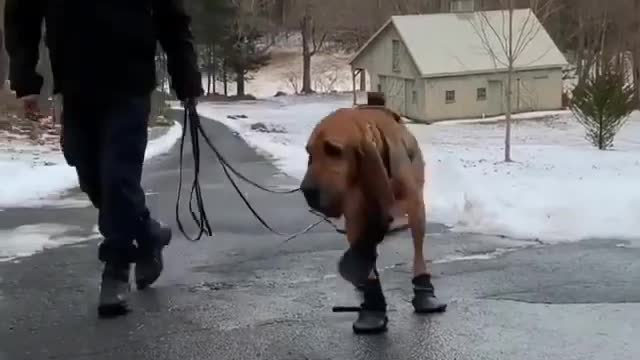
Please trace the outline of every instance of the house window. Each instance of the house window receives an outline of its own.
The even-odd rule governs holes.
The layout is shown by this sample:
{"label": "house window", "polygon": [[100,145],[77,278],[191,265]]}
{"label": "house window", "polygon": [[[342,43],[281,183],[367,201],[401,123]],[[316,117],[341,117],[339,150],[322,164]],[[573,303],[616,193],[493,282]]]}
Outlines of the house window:
{"label": "house window", "polygon": [[377,90],[378,92],[382,92],[382,86],[381,84],[377,84]]}
{"label": "house window", "polygon": [[417,104],[417,91],[413,90],[412,93],[412,104],[415,105]]}
{"label": "house window", "polygon": [[392,71],[395,72],[399,72],[400,70],[400,41],[398,40],[392,40]]}
{"label": "house window", "polygon": [[482,87],[484,88],[477,88],[477,101],[485,101],[487,97],[486,88]]}
{"label": "house window", "polygon": [[446,102],[447,104],[451,103],[455,103],[455,91],[453,90],[450,90],[446,91]]}
{"label": "house window", "polygon": [[473,12],[475,7],[475,3],[474,0],[452,0],[450,3],[450,12]]}

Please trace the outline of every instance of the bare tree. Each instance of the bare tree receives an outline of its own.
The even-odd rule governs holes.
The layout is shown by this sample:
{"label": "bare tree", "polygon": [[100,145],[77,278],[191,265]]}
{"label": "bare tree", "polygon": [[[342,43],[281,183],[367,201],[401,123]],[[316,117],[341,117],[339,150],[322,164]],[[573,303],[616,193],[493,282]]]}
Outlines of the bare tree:
{"label": "bare tree", "polygon": [[299,31],[302,39],[302,55],[303,59],[302,78],[302,84],[301,93],[313,93],[312,82],[311,65],[312,57],[322,50],[329,40],[329,35],[331,31],[335,31],[340,25],[340,21],[338,21],[336,8],[337,2],[333,0],[296,0],[291,3],[291,10],[287,13],[288,17],[285,23],[285,27]]}
{"label": "bare tree", "polygon": [[308,94],[313,92],[311,84],[311,59],[323,46],[326,40],[328,33],[328,28],[321,29],[314,20],[312,13],[313,5],[311,0],[306,0],[304,6],[304,13],[300,24],[302,37],[303,63],[303,76],[302,93]]}
{"label": "bare tree", "polygon": [[5,0],[0,0],[0,91],[4,89],[6,82],[8,74],[8,61],[6,52],[4,44],[4,16]]}
{"label": "bare tree", "polygon": [[634,79],[637,101],[638,106],[640,107],[640,16],[637,15],[640,13],[640,0],[634,0],[633,14],[637,14],[634,17],[634,34],[633,38],[635,39],[633,55],[634,60],[633,63],[633,71]]}
{"label": "bare tree", "polygon": [[[487,12],[477,12],[470,21],[484,48],[497,68],[506,68],[506,80],[505,91],[506,109],[505,150],[504,154],[505,162],[511,162],[511,139],[513,84],[516,63],[529,46],[544,29],[541,23],[557,9],[553,0],[528,0],[528,6],[532,11],[528,12],[525,18],[514,24],[514,15],[516,7],[515,0],[496,0],[500,7],[500,15]],[[544,57],[547,53],[542,53],[533,63]],[[536,20],[536,13],[540,22]]]}

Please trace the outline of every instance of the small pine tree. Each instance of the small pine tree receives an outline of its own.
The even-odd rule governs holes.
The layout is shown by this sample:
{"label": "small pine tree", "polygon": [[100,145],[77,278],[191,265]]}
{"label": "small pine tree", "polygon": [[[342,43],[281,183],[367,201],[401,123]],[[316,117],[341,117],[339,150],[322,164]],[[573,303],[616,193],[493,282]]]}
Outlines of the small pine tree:
{"label": "small pine tree", "polygon": [[586,131],[586,139],[600,150],[606,150],[613,146],[614,139],[619,130],[624,126],[630,115],[636,108],[635,87],[627,82],[623,73],[611,67],[605,67],[602,72],[585,81],[573,91],[573,97],[571,105],[571,109]]}
{"label": "small pine tree", "polygon": [[243,27],[236,23],[223,44],[223,50],[227,67],[234,73],[237,86],[237,96],[245,96],[245,84],[246,80],[251,80],[250,73],[268,64],[270,59],[270,55],[268,51],[268,47],[262,47],[259,43],[263,35],[256,27],[248,26]]}

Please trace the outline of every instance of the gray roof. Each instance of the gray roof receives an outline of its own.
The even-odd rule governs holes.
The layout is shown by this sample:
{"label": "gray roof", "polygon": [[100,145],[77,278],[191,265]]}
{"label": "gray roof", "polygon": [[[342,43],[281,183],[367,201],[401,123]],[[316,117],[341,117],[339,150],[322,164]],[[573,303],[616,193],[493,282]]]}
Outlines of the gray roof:
{"label": "gray roof", "polygon": [[[503,71],[507,69],[506,52],[503,46],[507,44],[508,24],[508,11],[494,11],[467,13],[452,13],[393,16],[376,32],[351,60],[352,63],[383,30],[392,25],[396,28],[419,72],[424,77],[430,77]],[[517,44],[528,44],[519,48],[519,53],[515,62],[515,68],[519,70],[563,67],[568,63],[535,15],[530,9],[516,9],[513,15],[513,37],[514,49]]]}

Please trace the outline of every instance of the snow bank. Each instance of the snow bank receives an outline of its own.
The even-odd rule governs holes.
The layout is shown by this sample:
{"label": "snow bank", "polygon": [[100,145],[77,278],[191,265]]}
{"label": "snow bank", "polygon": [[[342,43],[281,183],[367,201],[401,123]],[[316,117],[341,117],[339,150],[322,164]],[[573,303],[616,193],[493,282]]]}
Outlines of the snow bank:
{"label": "snow bank", "polygon": [[[410,124],[410,128],[420,142],[427,161],[427,182],[425,196],[430,220],[450,225],[456,231],[471,232],[548,242],[575,241],[592,238],[640,239],[640,186],[636,186],[640,175],[640,116],[637,112],[618,136],[615,151],[597,151],[584,140],[584,131],[568,112],[547,112],[520,115],[513,129],[513,157],[516,163],[502,164],[504,125],[499,119],[482,119],[426,125]],[[313,127],[321,118],[337,108],[352,106],[349,97],[289,97],[266,101],[214,104],[202,104],[198,107],[202,115],[222,122],[240,134],[251,145],[274,158],[277,166],[290,175],[301,179],[306,168],[305,142]],[[286,130],[286,134],[251,131],[251,125],[257,122]],[[246,115],[247,119],[233,116]]]}
{"label": "snow bank", "polygon": [[[76,176],[75,169],[67,165],[62,154],[58,151],[37,146],[27,145],[22,142],[15,140],[9,143],[0,144],[0,197],[0,209],[15,206],[22,206],[26,203],[38,203],[38,200],[55,195],[78,186]],[[174,145],[181,135],[181,125],[176,122],[165,135],[150,141],[145,158],[149,159],[167,151]]]}
{"label": "snow bank", "polygon": [[546,242],[574,241],[595,238],[630,240],[640,239],[640,189],[636,184],[640,174],[640,143],[633,141],[640,133],[640,114],[636,114],[618,138],[616,150],[603,152],[591,148],[584,138],[582,129],[568,113],[550,122],[524,122],[514,125],[513,156],[516,163],[502,163],[504,127],[502,123],[490,125],[439,125],[429,126],[409,125],[423,146],[423,150],[428,159],[428,175],[431,181],[427,186],[426,200],[430,203],[432,220],[443,222],[454,226],[456,230],[506,236],[522,239],[536,239]]}
{"label": "snow bank", "polygon": [[83,231],[79,227],[53,223],[25,225],[11,230],[0,230],[0,237],[1,241],[0,252],[0,262],[5,262],[32,255],[41,251],[65,245],[77,243],[89,240],[99,235],[97,228],[93,228],[93,233],[88,236],[75,236],[67,235],[71,232]]}

